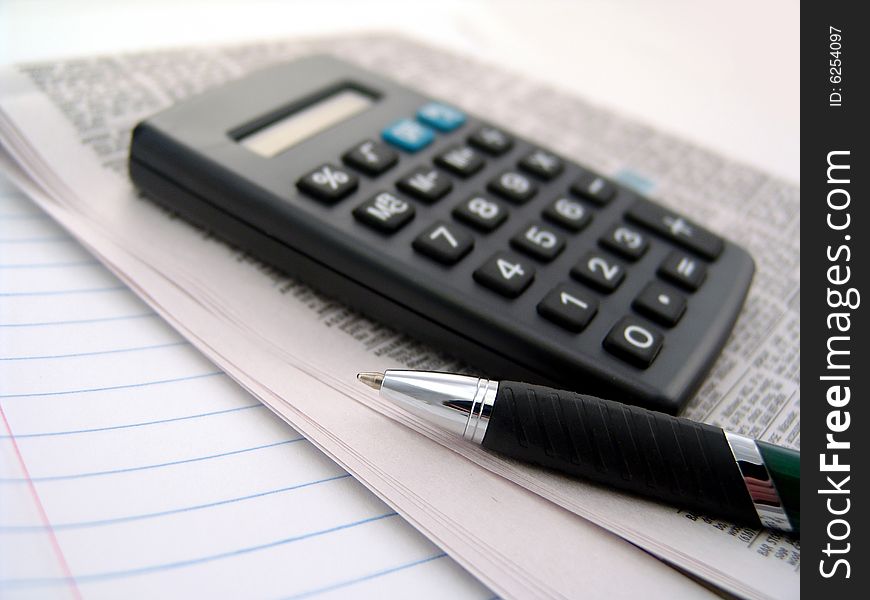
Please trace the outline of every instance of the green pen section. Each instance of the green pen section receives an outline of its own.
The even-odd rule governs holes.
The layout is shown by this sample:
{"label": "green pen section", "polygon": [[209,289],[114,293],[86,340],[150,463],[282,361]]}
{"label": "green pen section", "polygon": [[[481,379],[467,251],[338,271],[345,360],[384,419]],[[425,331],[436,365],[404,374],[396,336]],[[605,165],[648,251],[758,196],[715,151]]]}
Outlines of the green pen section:
{"label": "green pen section", "polygon": [[757,446],[770,474],[783,505],[785,511],[797,534],[800,530],[800,452],[761,441],[756,441]]}

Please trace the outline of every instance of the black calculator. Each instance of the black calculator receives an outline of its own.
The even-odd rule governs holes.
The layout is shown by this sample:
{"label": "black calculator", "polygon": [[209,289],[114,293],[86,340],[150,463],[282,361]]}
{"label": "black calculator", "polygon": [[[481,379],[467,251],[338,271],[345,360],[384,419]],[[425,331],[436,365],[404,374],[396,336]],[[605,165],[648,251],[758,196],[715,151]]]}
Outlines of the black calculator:
{"label": "black calculator", "polygon": [[388,325],[456,355],[491,376],[555,386],[674,413],[691,397],[723,346],[746,295],[755,267],[747,251],[617,182],[515,135],[502,125],[466,113],[448,99],[433,99],[361,68],[327,56],[314,56],[263,70],[180,103],[138,124],[133,133],[129,167],[133,181],[150,197],[251,254]]}

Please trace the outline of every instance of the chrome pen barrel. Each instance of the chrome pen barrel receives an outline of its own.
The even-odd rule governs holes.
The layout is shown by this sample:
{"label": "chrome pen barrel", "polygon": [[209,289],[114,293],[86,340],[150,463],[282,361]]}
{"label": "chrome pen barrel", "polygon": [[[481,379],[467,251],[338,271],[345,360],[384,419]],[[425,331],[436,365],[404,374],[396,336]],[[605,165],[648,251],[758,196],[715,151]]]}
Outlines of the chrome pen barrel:
{"label": "chrome pen barrel", "polygon": [[388,370],[384,373],[380,389],[381,397],[387,399],[410,413],[475,443],[480,443],[484,437],[498,389],[498,382],[477,377],[445,373],[398,370]]}

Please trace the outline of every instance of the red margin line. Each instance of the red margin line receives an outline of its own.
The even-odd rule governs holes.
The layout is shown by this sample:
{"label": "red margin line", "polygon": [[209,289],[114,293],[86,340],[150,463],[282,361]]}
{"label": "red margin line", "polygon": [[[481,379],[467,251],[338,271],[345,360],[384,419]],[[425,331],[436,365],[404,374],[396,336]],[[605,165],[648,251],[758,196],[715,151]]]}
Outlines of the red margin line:
{"label": "red margin line", "polygon": [[60,565],[63,574],[69,585],[74,598],[81,600],[82,596],[64,555],[40,498],[25,463],[13,432],[0,402],[0,414],[12,445],[18,462],[27,482],[29,490],[39,513],[40,519],[48,535],[54,552]]}

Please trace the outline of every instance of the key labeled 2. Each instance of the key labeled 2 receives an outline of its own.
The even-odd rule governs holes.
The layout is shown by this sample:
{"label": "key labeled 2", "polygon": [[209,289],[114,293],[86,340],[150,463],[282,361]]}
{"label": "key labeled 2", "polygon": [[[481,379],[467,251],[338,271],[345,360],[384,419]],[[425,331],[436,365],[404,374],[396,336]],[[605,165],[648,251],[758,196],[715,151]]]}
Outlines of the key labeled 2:
{"label": "key labeled 2", "polygon": [[604,293],[609,293],[613,291],[621,284],[625,277],[625,269],[618,261],[598,252],[590,251],[572,268],[571,273],[572,277]]}

